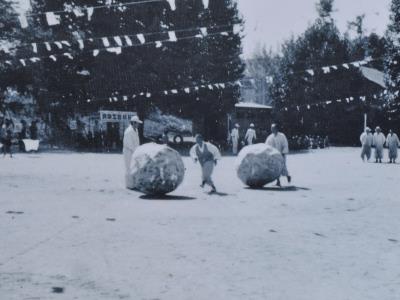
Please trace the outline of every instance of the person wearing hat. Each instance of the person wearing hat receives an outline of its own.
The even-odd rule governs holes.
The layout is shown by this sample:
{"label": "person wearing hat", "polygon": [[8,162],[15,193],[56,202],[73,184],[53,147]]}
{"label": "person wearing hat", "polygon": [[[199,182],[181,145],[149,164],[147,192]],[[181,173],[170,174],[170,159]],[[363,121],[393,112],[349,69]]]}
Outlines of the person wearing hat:
{"label": "person wearing hat", "polygon": [[216,188],[211,177],[215,166],[217,164],[217,160],[221,158],[221,154],[217,147],[211,143],[205,142],[203,136],[197,133],[196,138],[196,143],[190,150],[190,156],[196,163],[199,162],[201,167],[202,173],[202,181],[201,185],[202,189],[206,184],[212,188],[211,193],[216,193]]}
{"label": "person wearing hat", "polygon": [[239,128],[240,128],[239,124],[235,124],[235,126],[232,130],[230,136],[230,140],[232,144],[232,153],[235,155],[237,155],[238,151],[240,135],[239,134]]}
{"label": "person wearing hat", "polygon": [[398,148],[400,145],[400,141],[396,133],[392,132],[394,131],[390,129],[389,133],[387,137],[386,142],[389,152],[389,163],[396,163],[396,160],[398,156]]}
{"label": "person wearing hat", "polygon": [[257,137],[256,136],[255,126],[252,122],[250,125],[250,127],[247,131],[245,136],[245,140],[247,144],[247,145],[251,145],[256,142]]}
{"label": "person wearing hat", "polygon": [[130,125],[126,129],[124,133],[123,142],[123,152],[125,165],[126,177],[126,188],[130,188],[131,185],[129,179],[129,173],[131,162],[132,156],[136,149],[140,146],[140,142],[138,130],[139,125],[143,123],[138,116],[133,116],[130,120]]}
{"label": "person wearing hat", "polygon": [[[286,160],[286,156],[289,152],[289,146],[288,141],[284,133],[279,132],[279,129],[277,124],[272,124],[271,127],[271,132],[272,132],[267,138],[265,143],[269,146],[274,148],[280,152],[283,157],[284,161],[284,166],[282,170],[281,176],[286,176],[287,178],[288,183],[291,183],[291,177],[289,174],[287,167]],[[276,185],[280,187],[281,185],[280,179],[278,177]]]}
{"label": "person wearing hat", "polygon": [[364,132],[362,133],[360,137],[360,141],[362,146],[361,157],[364,162],[366,157],[368,162],[371,156],[371,150],[373,143],[373,136],[369,127],[366,127]]}
{"label": "person wearing hat", "polygon": [[385,135],[381,132],[381,128],[378,126],[377,128],[376,126],[375,132],[373,138],[373,144],[375,147],[375,155],[376,163],[382,163],[384,146],[386,139]]}

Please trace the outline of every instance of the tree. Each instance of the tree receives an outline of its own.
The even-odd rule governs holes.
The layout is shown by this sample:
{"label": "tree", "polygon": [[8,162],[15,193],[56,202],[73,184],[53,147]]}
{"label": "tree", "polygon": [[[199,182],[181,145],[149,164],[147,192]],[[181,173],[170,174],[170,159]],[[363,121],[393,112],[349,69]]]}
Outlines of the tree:
{"label": "tree", "polygon": [[400,96],[399,92],[400,80],[400,0],[392,0],[391,7],[390,23],[387,30],[386,35],[387,45],[386,49],[387,49],[385,57],[385,69],[388,88],[389,92],[388,96],[389,106],[389,117],[393,120],[397,121],[400,119],[398,109],[400,105]]}
{"label": "tree", "polygon": [[316,5],[317,11],[318,13],[320,18],[330,18],[332,13],[334,12],[333,6],[334,4],[334,0],[320,0]]}

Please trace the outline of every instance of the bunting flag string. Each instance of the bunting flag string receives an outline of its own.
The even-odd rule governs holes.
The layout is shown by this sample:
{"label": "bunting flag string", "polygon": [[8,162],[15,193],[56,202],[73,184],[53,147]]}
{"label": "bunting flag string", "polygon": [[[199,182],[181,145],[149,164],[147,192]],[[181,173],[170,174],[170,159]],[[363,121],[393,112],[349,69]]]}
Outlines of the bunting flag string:
{"label": "bunting flag string", "polygon": [[[197,33],[193,35],[178,37],[175,31],[168,31],[168,37],[162,40],[152,41],[146,41],[145,36],[158,34],[160,33],[140,34],[137,38],[138,42],[134,43],[128,35],[123,36],[126,43],[125,45],[119,46],[119,41],[122,41],[122,36],[117,36],[113,38],[117,45],[111,45],[110,39],[103,37],[101,39],[102,43],[102,47],[89,49],[83,51],[84,48],[79,47],[80,52],[76,54],[69,52],[60,52],[49,55],[41,56],[36,55],[31,57],[17,58],[10,60],[5,60],[3,64],[13,66],[19,63],[24,67],[28,66],[27,62],[34,63],[50,59],[55,62],[59,58],[65,57],[72,60],[77,56],[83,53],[91,53],[95,57],[99,55],[101,51],[104,51],[114,53],[118,55],[122,53],[122,49],[132,47],[150,45],[155,45],[156,48],[160,48],[164,43],[181,41],[190,39],[199,38],[199,34]],[[218,35],[225,36],[228,34],[233,32],[233,30],[226,30],[222,31],[218,31],[208,34],[206,38],[211,38]],[[67,41],[61,41],[60,43],[71,47],[71,44]],[[178,32],[183,32],[186,30],[181,30]],[[193,31],[193,29],[189,29],[188,31]],[[37,47],[37,43],[35,43],[35,47]],[[200,38],[204,38],[202,35]]]}
{"label": "bunting flag string", "polygon": [[[325,107],[325,106],[337,103],[345,103],[349,104],[354,102],[357,101],[360,103],[365,103],[368,101],[366,100],[376,101],[383,98],[383,96],[387,95],[388,94],[388,90],[384,89],[382,92],[369,95],[354,96],[348,97],[332,100],[326,100],[318,102],[305,104],[300,104],[288,106],[283,107],[278,110],[282,111],[286,112],[290,110],[296,110],[300,112],[300,111],[305,109],[307,110],[311,110],[311,108],[316,107]],[[390,103],[384,103],[382,107],[386,107]],[[400,90],[395,93],[400,94]]]}
{"label": "bunting flag string", "polygon": [[232,24],[218,25],[210,27],[195,27],[175,29],[173,31],[169,30],[154,32],[143,32],[127,35],[117,35],[98,37],[92,37],[84,39],[78,39],[69,41],[65,40],[51,41],[38,41],[30,43],[19,44],[19,45],[7,48],[7,52],[18,50],[30,50],[35,53],[41,52],[45,52],[47,53],[53,51],[56,46],[58,50],[66,48],[76,48],[80,50],[84,49],[86,47],[90,46],[101,47],[99,46],[110,47],[111,42],[117,46],[123,46],[124,42],[128,45],[134,44],[132,40],[137,40],[141,43],[145,44],[146,37],[158,35],[168,35],[170,40],[174,40],[177,33],[196,32],[197,38],[205,37],[208,30],[214,31],[220,29],[225,29],[227,30],[232,29],[235,34],[241,31],[241,23],[234,23]]}
{"label": "bunting flag string", "polygon": [[[75,6],[68,4],[64,4],[64,9],[60,10],[42,12],[34,13],[28,13],[18,14],[17,17],[19,20],[21,28],[25,28],[29,27],[29,22],[28,18],[33,17],[44,16],[46,22],[48,26],[52,26],[59,25],[62,21],[65,14],[66,17],[73,16],[80,18],[86,17],[88,21],[91,21],[95,10],[102,9],[116,9],[122,12],[124,12],[127,8],[131,6],[165,2],[167,3],[172,11],[176,11],[176,5],[175,0],[146,0],[134,1],[123,3],[118,3],[112,4],[111,0],[107,0],[105,5],[101,5],[93,6],[87,7],[89,6]],[[202,0],[204,9],[208,9],[209,4],[209,0]]]}
{"label": "bunting flag string", "polygon": [[110,97],[104,98],[90,98],[86,100],[87,103],[103,101],[114,102],[127,101],[142,97],[143,98],[149,98],[157,96],[165,96],[183,94],[188,94],[196,92],[200,92],[202,90],[217,91],[226,89],[230,87],[239,86],[239,81],[229,81],[222,83],[204,83],[199,85],[180,87],[182,88],[174,88],[166,90],[154,91],[145,90],[145,91],[135,93],[131,95],[123,94],[118,93],[120,92],[114,92]]}

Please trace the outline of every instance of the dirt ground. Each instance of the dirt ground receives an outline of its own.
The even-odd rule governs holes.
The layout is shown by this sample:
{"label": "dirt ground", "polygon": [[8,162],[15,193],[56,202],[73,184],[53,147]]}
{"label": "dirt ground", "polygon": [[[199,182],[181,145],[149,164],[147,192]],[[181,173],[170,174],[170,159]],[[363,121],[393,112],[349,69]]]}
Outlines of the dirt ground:
{"label": "dirt ground", "polygon": [[279,190],[272,186],[261,190],[249,190],[237,179],[234,168],[234,158],[226,157],[217,166],[214,178],[220,193],[212,196],[200,188],[200,168],[185,157],[185,163],[187,170],[184,183],[168,199],[153,199],[124,189],[123,155],[109,154],[48,154],[16,155],[14,159],[0,157],[0,299],[8,300],[39,299],[80,299],[84,300],[117,299],[172,299],[256,299],[337,300],[400,299],[400,165],[363,163],[359,157],[359,149],[334,148],[289,156],[288,165],[293,177],[292,185]]}

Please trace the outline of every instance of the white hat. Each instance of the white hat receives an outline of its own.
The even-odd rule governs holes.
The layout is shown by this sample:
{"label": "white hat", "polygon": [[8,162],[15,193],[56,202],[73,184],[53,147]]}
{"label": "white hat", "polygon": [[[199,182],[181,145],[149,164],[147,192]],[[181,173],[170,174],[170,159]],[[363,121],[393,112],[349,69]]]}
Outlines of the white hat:
{"label": "white hat", "polygon": [[254,123],[252,123],[251,122],[250,127],[255,127]]}
{"label": "white hat", "polygon": [[236,122],[235,127],[239,127],[241,126],[237,123]]}
{"label": "white hat", "polygon": [[139,119],[139,117],[135,115],[136,116],[132,116],[130,120],[130,122],[134,122],[140,124],[144,123]]}

